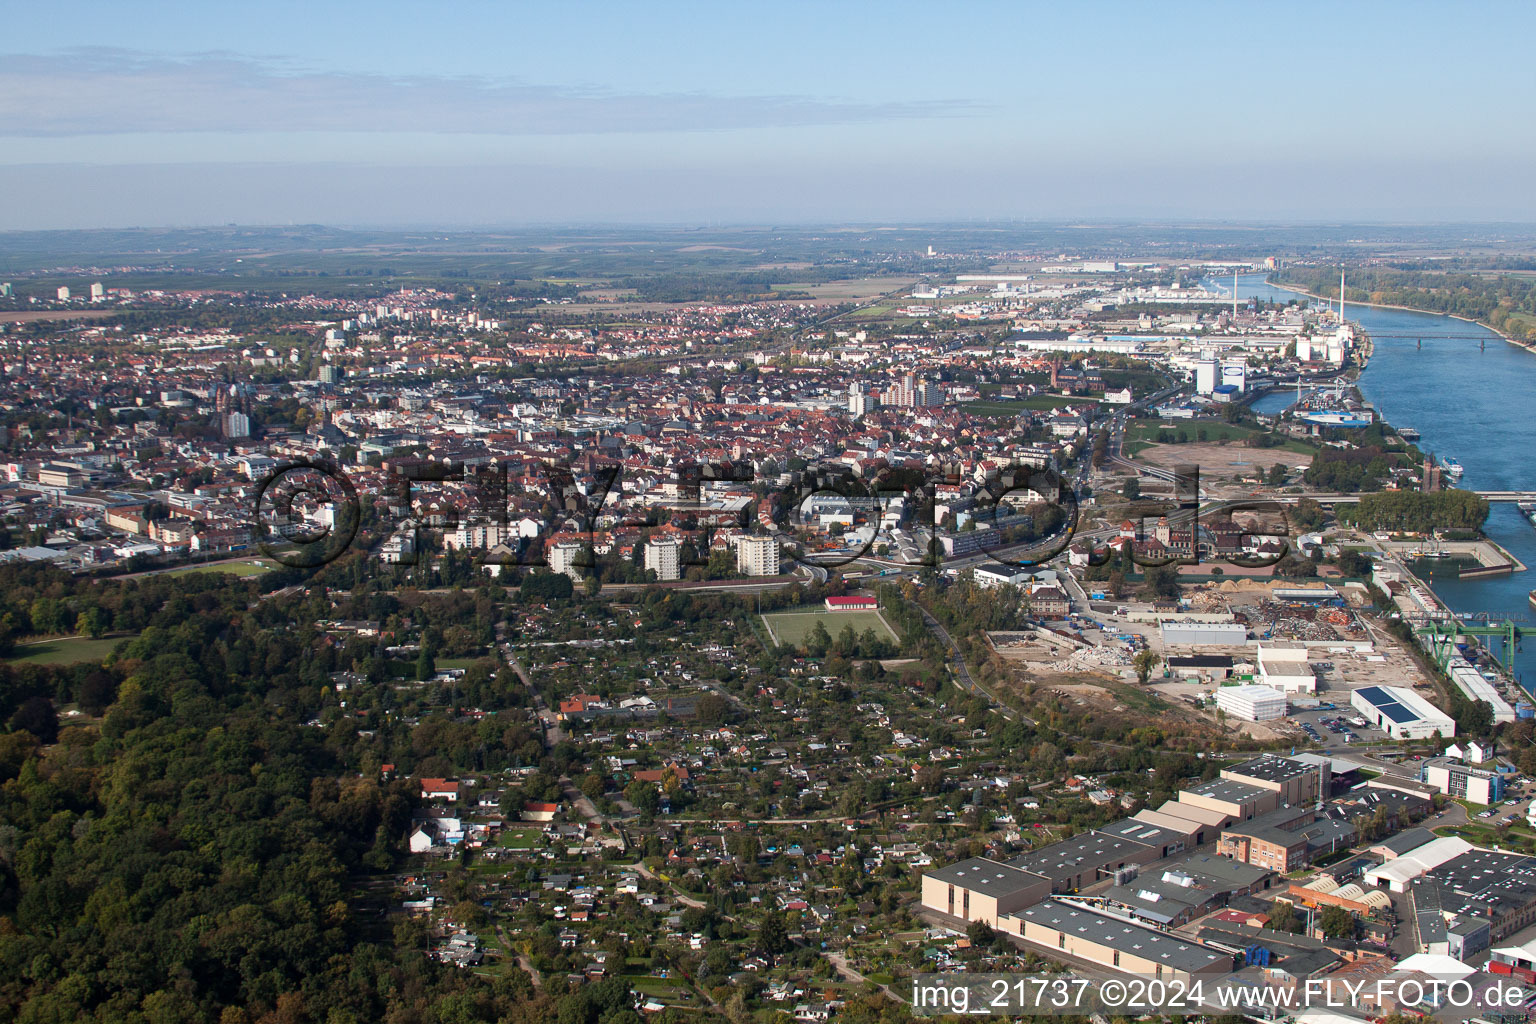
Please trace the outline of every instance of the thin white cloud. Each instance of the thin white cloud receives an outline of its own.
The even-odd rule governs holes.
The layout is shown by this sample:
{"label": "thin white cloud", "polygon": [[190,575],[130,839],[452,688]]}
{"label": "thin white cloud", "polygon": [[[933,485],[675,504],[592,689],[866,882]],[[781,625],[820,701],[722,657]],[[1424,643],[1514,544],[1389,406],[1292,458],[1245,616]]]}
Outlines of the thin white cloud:
{"label": "thin white cloud", "polygon": [[560,88],[478,77],[443,77],[329,72],[231,53],[172,57],[112,49],[83,49],[52,56],[0,54],[0,136],[47,137],[133,133],[282,132],[414,132],[531,135],[642,133],[861,123],[964,115],[977,109],[967,101],[941,100],[913,103],[857,103],[790,95],[632,94]]}

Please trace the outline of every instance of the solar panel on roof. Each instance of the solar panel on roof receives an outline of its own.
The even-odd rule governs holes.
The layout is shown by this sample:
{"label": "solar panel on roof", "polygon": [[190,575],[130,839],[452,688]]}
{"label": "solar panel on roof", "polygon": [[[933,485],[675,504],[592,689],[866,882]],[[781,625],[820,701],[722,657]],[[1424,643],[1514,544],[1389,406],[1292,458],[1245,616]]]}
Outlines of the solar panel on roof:
{"label": "solar panel on roof", "polygon": [[1400,724],[1413,721],[1418,717],[1415,713],[1398,703],[1393,702],[1377,706],[1381,713],[1392,719],[1395,723]]}

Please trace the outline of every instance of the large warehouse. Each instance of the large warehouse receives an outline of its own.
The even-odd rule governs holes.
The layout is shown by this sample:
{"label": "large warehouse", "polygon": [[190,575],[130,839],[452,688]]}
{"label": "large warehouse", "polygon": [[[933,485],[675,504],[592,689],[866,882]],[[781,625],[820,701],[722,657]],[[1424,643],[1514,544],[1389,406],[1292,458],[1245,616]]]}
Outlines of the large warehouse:
{"label": "large warehouse", "polygon": [[1432,737],[1437,733],[1443,738],[1455,736],[1455,722],[1408,688],[1384,686],[1368,686],[1355,690],[1351,697],[1351,705],[1365,717],[1370,724],[1383,730],[1394,740],[1421,739]]}
{"label": "large warehouse", "polygon": [[1309,653],[1305,647],[1276,647],[1260,644],[1258,648],[1258,679],[1265,685],[1287,694],[1311,694],[1316,692],[1316,677],[1309,660]]}
{"label": "large warehouse", "polygon": [[1224,686],[1217,689],[1215,697],[1216,706],[1227,714],[1240,720],[1254,722],[1274,720],[1285,716],[1287,704],[1284,694],[1270,687],[1261,685],[1242,685],[1238,686]]}
{"label": "large warehouse", "polygon": [[1019,936],[1035,945],[1123,973],[1131,973],[1164,980],[1188,980],[1196,976],[1219,977],[1235,969],[1232,956],[1215,949],[1084,908],[1050,898],[1003,920],[1003,929]]}
{"label": "large warehouse", "polygon": [[1164,619],[1159,622],[1161,638],[1165,650],[1172,647],[1223,646],[1243,646],[1247,639],[1247,627],[1241,623],[1226,621],[1205,621]]}
{"label": "large warehouse", "polygon": [[971,858],[952,865],[923,873],[921,902],[924,907],[970,922],[980,921],[995,927],[999,917],[1031,905],[1049,894],[1052,887],[1050,880],[1037,874],[984,858]]}

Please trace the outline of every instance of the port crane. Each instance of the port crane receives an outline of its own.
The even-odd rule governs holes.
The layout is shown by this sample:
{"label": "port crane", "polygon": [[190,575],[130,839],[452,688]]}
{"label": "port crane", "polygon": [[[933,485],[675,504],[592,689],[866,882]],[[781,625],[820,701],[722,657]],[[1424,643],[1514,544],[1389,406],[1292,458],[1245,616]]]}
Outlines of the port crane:
{"label": "port crane", "polygon": [[1520,650],[1520,643],[1526,633],[1531,631],[1524,616],[1502,613],[1477,612],[1460,615],[1446,614],[1439,618],[1423,613],[1404,614],[1403,619],[1432,656],[1440,670],[1445,670],[1462,637],[1499,637],[1505,641],[1499,654],[1489,651],[1513,676],[1514,655]]}

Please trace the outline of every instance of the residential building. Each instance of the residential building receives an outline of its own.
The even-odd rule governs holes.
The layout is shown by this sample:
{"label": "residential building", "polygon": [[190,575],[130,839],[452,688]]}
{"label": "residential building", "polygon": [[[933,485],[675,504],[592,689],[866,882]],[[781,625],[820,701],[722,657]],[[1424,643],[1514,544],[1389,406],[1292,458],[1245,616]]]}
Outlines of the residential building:
{"label": "residential building", "polygon": [[582,568],[580,564],[585,547],[582,543],[574,541],[559,541],[549,547],[548,560],[551,571],[568,575],[574,580],[580,582],[582,578]]}
{"label": "residential building", "polygon": [[658,581],[675,581],[681,578],[680,553],[680,544],[674,539],[647,540],[644,550],[644,568],[654,572]]}
{"label": "residential building", "polygon": [[736,545],[736,560],[737,570],[745,575],[757,577],[777,576],[780,572],[780,548],[778,540],[773,537],[747,535],[740,538]]}

